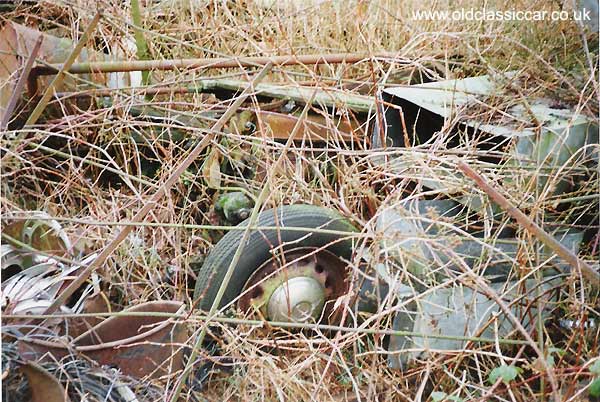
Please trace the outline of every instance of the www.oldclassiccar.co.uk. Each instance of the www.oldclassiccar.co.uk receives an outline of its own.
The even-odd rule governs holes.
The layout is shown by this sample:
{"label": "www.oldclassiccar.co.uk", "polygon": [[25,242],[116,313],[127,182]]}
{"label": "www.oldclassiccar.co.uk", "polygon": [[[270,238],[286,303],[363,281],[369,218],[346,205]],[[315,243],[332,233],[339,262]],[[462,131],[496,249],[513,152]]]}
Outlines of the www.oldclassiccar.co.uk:
{"label": "www.oldclassiccar.co.uk", "polygon": [[553,21],[591,21],[592,18],[591,11],[584,8],[577,10],[499,10],[476,9],[474,8],[467,9],[462,9],[456,10],[415,10],[412,15],[413,20],[431,20],[476,21],[544,21],[548,20]]}

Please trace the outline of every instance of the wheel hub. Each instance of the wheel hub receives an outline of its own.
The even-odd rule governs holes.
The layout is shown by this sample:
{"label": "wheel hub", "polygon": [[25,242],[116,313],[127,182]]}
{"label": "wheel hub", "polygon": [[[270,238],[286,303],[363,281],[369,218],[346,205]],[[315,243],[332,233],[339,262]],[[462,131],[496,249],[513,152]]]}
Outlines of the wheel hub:
{"label": "wheel hub", "polygon": [[248,280],[238,304],[243,311],[253,310],[263,317],[273,321],[298,322],[319,321],[322,316],[330,317],[333,310],[332,303],[327,303],[348,292],[348,286],[345,273],[346,264],[336,256],[325,250],[318,250],[311,248],[300,248],[287,251],[264,263]]}
{"label": "wheel hub", "polygon": [[269,318],[274,321],[281,321],[304,322],[313,319],[318,320],[322,312],[323,306],[325,302],[325,290],[319,282],[314,278],[303,276],[292,278],[275,289],[268,302],[267,310]]}

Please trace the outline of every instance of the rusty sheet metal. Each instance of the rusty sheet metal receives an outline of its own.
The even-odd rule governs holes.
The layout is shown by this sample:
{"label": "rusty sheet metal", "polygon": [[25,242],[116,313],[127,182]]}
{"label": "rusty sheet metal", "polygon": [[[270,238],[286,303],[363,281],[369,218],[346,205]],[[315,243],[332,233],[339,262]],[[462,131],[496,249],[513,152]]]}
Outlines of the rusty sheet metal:
{"label": "rusty sheet metal", "polygon": [[18,79],[12,87],[12,92],[10,98],[0,100],[4,108],[4,113],[1,117],[0,130],[5,130],[7,129],[14,110],[23,92],[25,85],[28,80],[31,69],[37,57],[40,48],[44,38],[40,35],[36,41],[29,55],[24,63],[23,67],[18,74]]}
{"label": "rusty sheet metal", "polygon": [[[41,340],[32,336],[19,340],[19,352],[24,360],[38,360],[44,358],[59,359],[72,353],[81,353],[102,365],[116,366],[125,374],[140,378],[147,376],[155,377],[176,372],[183,368],[183,351],[180,347],[187,339],[187,329],[184,325],[168,318],[152,316],[124,316],[110,317],[74,340],[70,344]],[[183,303],[172,301],[155,301],[146,303],[124,310],[124,312],[173,313],[183,313]]]}
{"label": "rusty sheet metal", "polygon": [[[43,211],[22,211],[27,215],[27,219],[19,219],[12,221],[8,219],[9,223],[5,223],[3,230],[3,234],[7,235],[18,241],[23,243],[45,253],[59,256],[73,258],[73,247],[69,238],[62,226],[47,213]],[[14,244],[14,247],[19,248],[21,244]],[[4,239],[11,243],[10,239]]]}
{"label": "rusty sheet metal", "polygon": [[[6,22],[0,31],[0,55],[1,60],[0,67],[0,80],[3,84],[0,90],[0,115],[4,115],[5,109],[16,84],[19,69],[34,48],[41,35],[43,39],[37,58],[49,63],[60,63],[67,59],[75,45],[70,39],[60,38],[11,22]],[[98,53],[83,50],[77,59],[81,61],[93,59],[100,59],[104,57]],[[62,85],[57,90],[62,90],[75,87],[75,78],[66,76]],[[95,82],[106,82],[100,74],[85,75],[83,78]],[[39,83],[44,87],[50,80],[46,78]],[[34,89],[29,87],[30,91]]]}
{"label": "rusty sheet metal", "polygon": [[[363,126],[357,121],[353,121],[347,118],[326,118],[323,116],[315,114],[309,114],[296,134],[293,140],[309,140],[319,142],[335,141],[352,142],[363,142],[366,136]],[[289,138],[299,118],[289,114],[285,114],[267,111],[257,111],[256,116],[259,123],[258,126],[261,134],[271,138],[285,140]]]}
{"label": "rusty sheet metal", "polygon": [[21,369],[27,378],[31,392],[31,402],[71,402],[65,389],[55,376],[51,374],[42,367],[34,363],[30,362],[21,367]]}
{"label": "rusty sheet metal", "polygon": [[[99,316],[89,316],[88,315],[81,317],[72,317],[67,319],[61,333],[68,334],[73,337],[77,337],[94,327],[102,322],[106,318]],[[106,295],[101,291],[82,300],[81,312],[85,314],[100,314],[110,312],[111,306],[107,295]]]}
{"label": "rusty sheet metal", "polygon": [[[75,43],[70,39],[58,37],[9,21],[0,28],[0,116],[4,115],[13,91],[17,83],[19,72],[34,48],[38,39],[42,37],[42,43],[37,56],[38,61],[59,64],[64,62],[75,48]],[[131,74],[113,73],[109,74],[99,73],[89,73],[82,75],[82,79],[104,86],[122,88],[138,83],[137,73]],[[76,61],[83,62],[104,61],[111,58],[111,56],[84,48],[81,52]],[[34,67],[28,81],[28,91],[31,96],[36,92],[38,87],[45,88],[53,77],[45,77],[38,80],[33,75]],[[72,90],[77,87],[76,83],[78,78],[66,75],[62,84],[55,89],[58,91]],[[84,107],[88,106],[89,102],[81,101]]]}

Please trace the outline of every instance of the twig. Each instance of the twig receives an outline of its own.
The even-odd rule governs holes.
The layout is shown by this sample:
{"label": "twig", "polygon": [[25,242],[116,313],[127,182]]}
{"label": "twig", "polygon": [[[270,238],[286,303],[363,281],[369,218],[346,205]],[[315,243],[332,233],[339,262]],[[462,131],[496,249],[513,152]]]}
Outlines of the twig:
{"label": "twig", "polygon": [[66,319],[71,318],[82,319],[87,318],[130,317],[150,317],[178,319],[206,324],[207,321],[231,325],[247,325],[260,328],[266,325],[276,328],[312,330],[321,332],[330,331],[371,335],[381,335],[415,337],[492,344],[497,343],[505,345],[529,345],[529,341],[517,339],[501,339],[482,337],[473,337],[457,335],[445,335],[410,331],[360,327],[349,327],[336,325],[300,322],[284,322],[255,320],[220,316],[212,317],[206,315],[194,314],[191,320],[188,312],[177,313],[161,312],[119,311],[117,312],[79,313],[43,314],[3,314],[2,318],[6,320],[41,319]]}
{"label": "twig", "polygon": [[[235,100],[231,106],[214,125],[211,130],[194,148],[159,189],[154,193],[150,199],[135,215],[131,221],[134,222],[141,222],[150,211],[163,197],[177,181],[181,175],[195,160],[206,146],[211,142],[215,135],[215,133],[220,131],[245,100],[249,97],[252,92],[251,87]],[[45,314],[51,314],[64,304],[69,297],[84,283],[94,270],[101,266],[133,229],[135,225],[125,226],[117,235],[102,251],[98,256],[54,301],[46,310]],[[273,65],[269,64],[259,72],[252,83],[261,81]]]}
{"label": "twig", "polygon": [[580,272],[590,282],[593,287],[600,287],[600,274],[593,269],[589,264],[579,258],[549,234],[517,208],[511,204],[511,202],[498,191],[491,186],[484,178],[463,162],[459,161],[457,166],[465,175],[475,181],[484,192],[495,202],[510,215],[523,227],[529,232],[536,237],[545,245],[551,249],[576,270]]}
{"label": "twig", "polygon": [[491,299],[496,303],[515,327],[523,336],[530,346],[538,356],[540,362],[548,376],[552,389],[553,397],[555,401],[561,401],[560,389],[556,380],[552,366],[547,361],[543,352],[542,351],[518,318],[513,313],[510,308],[502,299],[494,289],[479,275],[471,271],[472,275],[471,276],[476,285]]}
{"label": "twig", "polygon": [[59,156],[64,158],[74,160],[88,165],[97,167],[103,170],[114,173],[122,177],[125,182],[125,179],[143,184],[149,187],[155,188],[159,188],[159,185],[144,179],[134,176],[116,168],[114,168],[92,160],[63,152],[43,145],[31,142],[28,142],[27,147],[37,151],[38,150],[53,156]]}

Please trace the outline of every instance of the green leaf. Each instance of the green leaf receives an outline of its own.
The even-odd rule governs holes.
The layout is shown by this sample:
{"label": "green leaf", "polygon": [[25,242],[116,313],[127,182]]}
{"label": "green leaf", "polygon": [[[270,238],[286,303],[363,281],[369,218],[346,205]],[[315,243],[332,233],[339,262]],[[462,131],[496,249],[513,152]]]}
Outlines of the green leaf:
{"label": "green leaf", "polygon": [[555,353],[560,356],[562,356],[565,354],[565,350],[560,348],[553,347],[549,347],[547,350],[549,354]]}
{"label": "green leaf", "polygon": [[436,392],[432,392],[431,397],[433,402],[453,401],[454,402],[463,402],[465,401],[461,398],[457,396],[453,395],[449,395],[443,392],[435,391]]}
{"label": "green leaf", "polygon": [[546,350],[547,357],[546,358],[546,362],[549,368],[550,367],[554,367],[555,365],[555,361],[554,354],[555,354],[559,356],[563,356],[566,352],[562,349],[554,347],[548,347]]}
{"label": "green leaf", "polygon": [[517,367],[513,366],[502,365],[502,366],[494,368],[489,375],[488,379],[491,384],[495,384],[499,377],[503,382],[507,384],[516,378],[518,374],[522,373],[522,369]]}
{"label": "green leaf", "polygon": [[596,398],[600,397],[600,378],[595,378],[597,379],[593,380],[589,387],[589,392],[590,396]]}
{"label": "green leaf", "polygon": [[600,375],[600,359],[597,359],[594,363],[590,365],[589,370],[592,373],[598,375]]}

